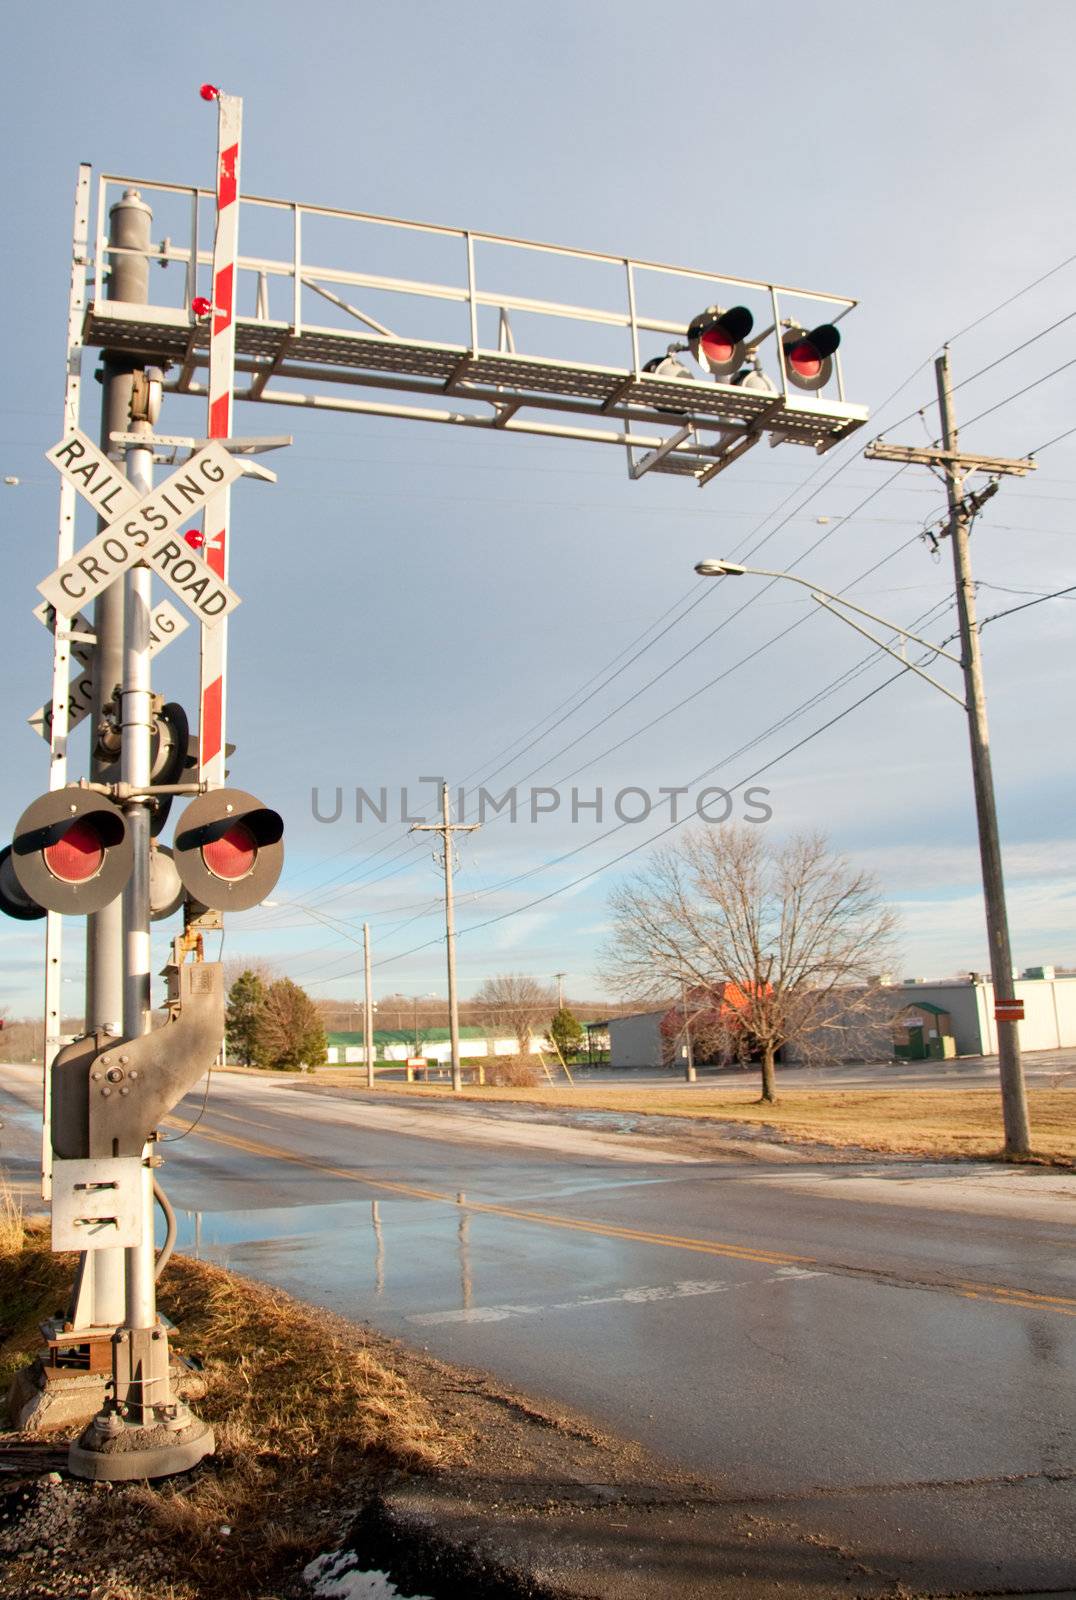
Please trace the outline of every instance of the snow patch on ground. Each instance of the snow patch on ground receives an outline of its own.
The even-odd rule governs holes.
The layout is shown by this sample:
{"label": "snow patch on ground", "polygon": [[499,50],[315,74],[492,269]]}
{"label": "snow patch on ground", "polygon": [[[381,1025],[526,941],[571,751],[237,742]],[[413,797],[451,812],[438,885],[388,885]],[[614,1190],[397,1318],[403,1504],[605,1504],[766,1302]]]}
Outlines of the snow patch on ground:
{"label": "snow patch on ground", "polygon": [[304,1568],[303,1577],[313,1588],[313,1593],[325,1600],[432,1600],[427,1596],[405,1596],[392,1583],[386,1573],[376,1570],[360,1571],[357,1553],[345,1550],[329,1552],[317,1557]]}

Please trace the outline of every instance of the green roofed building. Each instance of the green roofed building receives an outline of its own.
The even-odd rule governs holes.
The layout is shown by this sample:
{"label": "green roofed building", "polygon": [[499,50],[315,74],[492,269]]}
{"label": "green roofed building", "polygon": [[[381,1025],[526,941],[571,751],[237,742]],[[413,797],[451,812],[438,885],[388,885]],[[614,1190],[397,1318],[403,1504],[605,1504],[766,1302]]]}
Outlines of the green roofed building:
{"label": "green roofed building", "polygon": [[[430,1060],[448,1061],[451,1053],[449,1028],[424,1027],[417,1029],[375,1030],[373,1035],[375,1058],[380,1061],[404,1061],[411,1056],[418,1055]],[[475,1059],[516,1054],[519,1048],[514,1037],[492,1037],[482,1028],[472,1026],[459,1029],[461,1057]],[[365,1061],[362,1031],[328,1031],[327,1036],[327,1063],[331,1065],[361,1064]],[[543,1042],[532,1038],[531,1053],[536,1053]]]}

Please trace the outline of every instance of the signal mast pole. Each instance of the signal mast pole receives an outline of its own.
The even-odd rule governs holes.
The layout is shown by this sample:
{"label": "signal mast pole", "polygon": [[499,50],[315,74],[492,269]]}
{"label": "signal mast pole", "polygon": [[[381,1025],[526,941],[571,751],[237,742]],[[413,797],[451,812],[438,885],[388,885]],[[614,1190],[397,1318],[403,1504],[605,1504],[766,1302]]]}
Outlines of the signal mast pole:
{"label": "signal mast pole", "polygon": [[481,824],[451,823],[448,784],[442,783],[442,821],[437,824],[413,824],[410,831],[436,831],[442,836],[445,894],[446,948],[452,1080],[453,1092],[459,1092],[462,1087],[459,1035],[458,1000],[457,992],[453,884],[452,833],[476,831]]}
{"label": "signal mast pole", "polygon": [[979,845],[993,987],[1006,1155],[1019,1158],[1030,1154],[1030,1135],[1018,1024],[1022,1008],[1013,996],[1013,969],[988,730],[979,633],[969,549],[970,520],[987,493],[964,497],[965,474],[978,469],[994,475],[1024,475],[1037,465],[1032,459],[993,458],[959,452],[952,400],[948,347],[935,362],[938,400],[942,429],[942,449],[872,443],[864,453],[869,458],[942,468],[946,480],[949,514],[948,533],[952,546]]}

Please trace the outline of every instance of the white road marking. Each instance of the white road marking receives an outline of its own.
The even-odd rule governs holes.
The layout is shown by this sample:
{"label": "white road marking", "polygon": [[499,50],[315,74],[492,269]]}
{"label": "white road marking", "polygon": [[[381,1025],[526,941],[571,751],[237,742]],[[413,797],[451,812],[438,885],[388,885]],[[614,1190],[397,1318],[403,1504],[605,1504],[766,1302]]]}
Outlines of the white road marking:
{"label": "white road marking", "polygon": [[746,1280],[681,1280],[670,1285],[646,1286],[626,1289],[606,1296],[582,1296],[569,1300],[539,1305],[507,1304],[474,1307],[409,1315],[405,1320],[417,1326],[490,1323],[559,1311],[584,1310],[594,1306],[619,1304],[633,1306],[721,1293],[775,1283],[828,1276],[824,1273],[789,1265],[762,1279]]}

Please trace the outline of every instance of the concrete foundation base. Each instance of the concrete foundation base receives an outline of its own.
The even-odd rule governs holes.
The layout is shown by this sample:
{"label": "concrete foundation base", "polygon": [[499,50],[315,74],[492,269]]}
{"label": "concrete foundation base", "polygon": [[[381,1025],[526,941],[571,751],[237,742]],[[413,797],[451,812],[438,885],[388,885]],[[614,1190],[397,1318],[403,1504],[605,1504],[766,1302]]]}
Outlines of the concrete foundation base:
{"label": "concrete foundation base", "polygon": [[192,1418],[186,1427],[178,1429],[125,1426],[119,1431],[106,1433],[93,1423],[69,1449],[68,1467],[74,1477],[101,1481],[128,1481],[168,1477],[188,1470],[214,1451],[215,1441],[212,1429],[198,1418]]}
{"label": "concrete foundation base", "polygon": [[[58,1431],[72,1432],[85,1427],[103,1408],[111,1383],[111,1374],[59,1369],[46,1369],[39,1357],[17,1373],[8,1392],[7,1408],[13,1429],[32,1434],[43,1434]],[[200,1399],[205,1393],[205,1380],[179,1360],[171,1361],[171,1392],[179,1399],[190,1401]]]}

